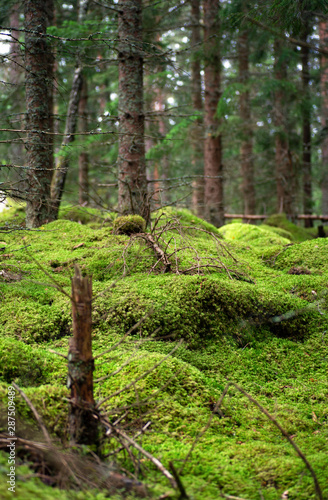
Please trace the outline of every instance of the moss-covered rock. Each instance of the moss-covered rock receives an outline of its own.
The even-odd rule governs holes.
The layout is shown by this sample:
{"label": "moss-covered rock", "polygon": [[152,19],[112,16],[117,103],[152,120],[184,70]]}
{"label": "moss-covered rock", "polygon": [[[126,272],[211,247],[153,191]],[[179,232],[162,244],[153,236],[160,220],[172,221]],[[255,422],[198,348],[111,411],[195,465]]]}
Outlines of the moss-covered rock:
{"label": "moss-covered rock", "polygon": [[140,233],[145,231],[146,223],[142,217],[138,215],[130,215],[126,216],[117,217],[114,221],[113,226],[113,233],[118,234],[130,235],[136,233]]}

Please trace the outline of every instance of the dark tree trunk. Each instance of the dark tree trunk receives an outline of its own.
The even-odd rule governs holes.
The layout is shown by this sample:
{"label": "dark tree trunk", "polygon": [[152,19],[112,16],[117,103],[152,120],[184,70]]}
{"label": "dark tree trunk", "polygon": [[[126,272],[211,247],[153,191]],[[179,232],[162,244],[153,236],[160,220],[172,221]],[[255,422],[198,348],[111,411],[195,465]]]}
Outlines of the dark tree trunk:
{"label": "dark tree trunk", "polygon": [[[202,112],[203,110],[201,80],[201,66],[199,54],[201,41],[200,20],[200,0],[191,0],[191,45],[194,52],[191,64],[191,93],[193,108],[194,110]],[[191,131],[192,147],[193,152],[192,158],[193,172],[197,175],[202,176],[204,173],[203,159],[204,149],[203,141],[200,139],[204,137],[203,121],[200,116],[193,124]],[[204,217],[204,177],[197,177],[193,182],[193,187],[192,204],[194,212],[200,217]]]}
{"label": "dark tree trunk", "polygon": [[220,43],[220,25],[218,16],[219,8],[219,0],[204,0],[204,37],[205,81],[205,116],[204,120],[205,130],[204,157],[205,193],[205,214],[208,221],[218,227],[224,224],[223,183],[222,149],[221,136],[218,130],[219,124],[216,114],[218,102],[220,98],[221,76]]}
{"label": "dark tree trunk", "polygon": [[122,214],[138,214],[148,219],[149,211],[147,196],[147,188],[145,158],[144,131],[143,88],[143,60],[142,37],[142,0],[120,0],[118,4],[119,13],[118,18],[119,44],[118,60],[119,66],[119,143],[118,166],[119,190],[119,209]]}
{"label": "dark tree trunk", "polygon": [[[321,111],[321,121],[324,132],[321,148],[322,152],[322,178],[321,182],[322,198],[322,215],[328,215],[328,57],[321,55],[321,94],[322,98]],[[322,22],[320,25],[320,42],[322,46],[328,48],[328,22]]]}
{"label": "dark tree trunk", "polygon": [[81,271],[76,267],[74,276],[72,279],[72,307],[73,329],[73,336],[70,340],[68,358],[68,385],[71,391],[69,419],[70,435],[72,441],[79,444],[98,445],[98,420],[94,418],[95,405],[93,393],[93,382],[94,360],[92,354],[91,332],[92,328],[92,280],[88,277],[82,277]]}
{"label": "dark tree trunk", "polygon": [[276,39],[274,43],[275,57],[274,72],[276,80],[279,82],[279,86],[275,92],[274,110],[273,114],[275,129],[275,152],[277,199],[277,213],[284,213],[290,217],[293,215],[293,171],[291,157],[289,150],[289,145],[287,127],[287,113],[285,92],[283,88],[283,83],[287,78],[287,69],[285,61],[281,58],[283,46],[281,41]]}
{"label": "dark tree trunk", "polygon": [[[77,125],[78,115],[78,111],[83,81],[83,67],[81,63],[79,54],[77,54],[76,59],[77,66],[75,70],[70,95],[66,119],[64,138],[61,145],[61,155],[58,160],[51,183],[51,196],[53,208],[53,219],[57,219],[60,205],[64,189],[67,174],[69,167],[69,155],[67,150],[67,146],[74,141]],[[84,21],[87,13],[89,1],[87,0],[80,0],[79,7],[78,20],[81,25]]]}
{"label": "dark tree trunk", "polygon": [[[250,98],[248,89],[244,88],[240,95],[240,116],[242,123],[241,163],[243,203],[244,205],[243,210],[243,214],[255,214],[255,196],[254,177],[252,131],[251,118]],[[244,30],[240,32],[238,40],[239,79],[242,84],[247,86],[249,78],[249,48],[248,31]]]}
{"label": "dark tree trunk", "polygon": [[[89,199],[89,181],[88,177],[89,161],[89,156],[86,151],[82,151],[79,155],[79,204],[84,205],[88,203]],[[88,112],[87,108],[88,98],[88,90],[86,76],[84,76],[83,79],[82,89],[80,98],[78,114],[79,114],[79,132],[88,132]]]}
{"label": "dark tree trunk", "polygon": [[[304,214],[312,214],[312,190],[311,167],[311,122],[310,99],[310,90],[309,86],[310,82],[309,59],[309,55],[310,51],[308,47],[302,45],[301,50],[302,72],[303,108],[302,112],[303,118],[303,130],[302,153],[303,187],[303,210]],[[304,42],[307,42],[308,36],[310,33],[310,29],[307,23],[301,37]],[[313,227],[313,221],[310,219],[304,219],[305,227]]]}
{"label": "dark tree trunk", "polygon": [[25,39],[26,94],[27,164],[28,164],[27,179],[28,187],[26,213],[26,225],[30,228],[36,228],[52,219],[53,209],[50,197],[50,186],[53,169],[53,122],[52,116],[53,110],[53,94],[52,90],[53,82],[53,58],[51,50],[47,43],[45,36],[47,27],[53,15],[53,0],[25,0],[25,26],[26,30]]}

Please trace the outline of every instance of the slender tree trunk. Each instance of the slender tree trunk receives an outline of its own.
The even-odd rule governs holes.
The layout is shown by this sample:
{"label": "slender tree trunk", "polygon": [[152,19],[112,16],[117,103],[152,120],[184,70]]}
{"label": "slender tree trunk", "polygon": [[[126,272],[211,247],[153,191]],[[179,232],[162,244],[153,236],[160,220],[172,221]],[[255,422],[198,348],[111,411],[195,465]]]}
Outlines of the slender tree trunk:
{"label": "slender tree trunk", "polygon": [[[201,78],[201,66],[199,54],[201,40],[200,23],[200,0],[191,0],[191,44],[193,51],[193,55],[191,65],[191,93],[193,109],[200,112],[203,111]],[[194,123],[191,130],[192,148],[192,160],[193,172],[197,175],[204,175],[203,159],[204,149],[203,141],[200,139],[204,137],[203,122],[202,117],[199,117]],[[193,187],[192,204],[194,212],[200,217],[204,217],[204,177],[199,177],[193,181]]]}
{"label": "slender tree trunk", "polygon": [[[242,123],[241,163],[243,203],[244,205],[243,210],[243,214],[255,214],[255,195],[254,176],[252,131],[251,118],[250,98],[248,89],[244,88],[240,95],[240,116]],[[243,85],[247,86],[249,78],[249,48],[248,31],[244,30],[240,32],[238,40],[239,79]]]}
{"label": "slender tree trunk", "polygon": [[[328,57],[321,55],[321,94],[322,98],[321,111],[321,121],[324,132],[321,148],[322,152],[322,171],[323,171],[321,184],[322,196],[322,214],[324,215],[328,214]],[[322,22],[319,27],[320,41],[323,47],[328,47],[328,22]]]}
{"label": "slender tree trunk", "polygon": [[53,121],[52,117],[53,111],[52,75],[53,67],[53,58],[51,50],[44,36],[53,10],[53,0],[25,0],[25,26],[26,30],[25,39],[26,94],[27,163],[30,168],[27,172],[28,196],[26,210],[26,225],[30,228],[36,228],[52,219],[53,208],[50,199],[50,186],[53,167],[53,136],[44,133],[52,132]]}
{"label": "slender tree trunk", "polygon": [[218,130],[219,124],[216,114],[218,102],[220,98],[221,78],[221,70],[220,49],[219,45],[220,39],[220,25],[218,16],[219,8],[219,0],[204,0],[204,42],[205,64],[205,116],[204,120],[205,128],[204,159],[205,189],[205,214],[208,221],[218,227],[224,224],[223,181],[222,151],[221,136]]}
{"label": "slender tree trunk", "polygon": [[283,88],[283,83],[287,78],[287,71],[286,64],[281,57],[283,45],[281,41],[276,39],[274,43],[275,58],[274,71],[276,80],[279,82],[279,86],[275,92],[274,113],[274,124],[276,129],[275,138],[276,188],[277,186],[277,213],[285,213],[290,217],[293,215],[293,172],[289,147],[287,127],[287,113],[285,92]]}
{"label": "slender tree trunk", "polygon": [[[311,121],[310,98],[310,90],[309,86],[310,82],[309,59],[309,55],[310,51],[308,47],[302,46],[301,49],[302,73],[302,81],[303,99],[304,99],[302,112],[303,116],[303,128],[302,159],[303,169],[303,208],[304,214],[312,214],[312,189],[311,166]],[[305,42],[307,42],[308,35],[311,33],[308,25],[306,25],[302,34],[301,39]],[[305,227],[313,227],[313,221],[310,219],[304,219]]]}
{"label": "slender tree trunk", "polygon": [[[11,30],[10,55],[9,81],[13,84],[11,95],[12,104],[11,111],[13,116],[10,120],[11,126],[15,129],[19,129],[23,130],[25,125],[23,117],[25,108],[22,99],[22,85],[24,78],[24,62],[19,41],[21,24],[20,19],[20,13],[23,6],[16,2],[10,9],[10,18],[9,22]],[[21,140],[10,144],[8,155],[10,163],[20,165],[24,164],[24,146]],[[25,174],[14,169],[11,177],[19,195],[24,196],[24,180]]]}
{"label": "slender tree trunk", "polygon": [[142,0],[119,0],[118,7],[119,12],[118,19],[119,41],[118,61],[119,65],[119,117],[120,127],[118,163],[119,195],[118,205],[121,214],[140,214],[148,220],[149,216],[145,160],[144,128],[143,91],[143,60],[142,37]]}
{"label": "slender tree trunk", "polygon": [[[53,176],[51,186],[51,198],[53,207],[53,220],[57,219],[60,205],[64,189],[67,174],[69,167],[69,157],[67,146],[74,141],[77,126],[78,110],[83,81],[83,67],[78,53],[76,57],[77,68],[75,69],[67,112],[64,138],[61,145],[61,150],[62,154],[59,158]],[[88,0],[79,0],[79,7],[78,20],[81,25],[85,18],[88,8]]]}
{"label": "slender tree trunk", "polygon": [[[79,155],[79,204],[84,205],[88,203],[89,199],[89,181],[88,177],[89,163],[89,156],[86,151],[82,151]],[[80,98],[78,114],[79,114],[79,132],[88,132],[88,112],[87,108],[88,98],[88,89],[86,76],[83,77],[82,89]]]}

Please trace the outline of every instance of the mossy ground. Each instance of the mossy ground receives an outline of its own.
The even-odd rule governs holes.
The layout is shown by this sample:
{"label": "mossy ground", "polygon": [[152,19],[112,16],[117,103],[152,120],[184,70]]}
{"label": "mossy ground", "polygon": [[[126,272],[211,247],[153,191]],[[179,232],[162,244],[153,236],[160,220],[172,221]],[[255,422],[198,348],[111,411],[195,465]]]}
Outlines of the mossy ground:
{"label": "mossy ground", "polygon": [[[98,360],[94,377],[101,378],[114,372],[134,355],[130,362],[116,375],[96,384],[95,397],[100,400],[122,389],[158,363],[158,368],[102,405],[116,417],[120,407],[141,403],[132,410],[133,417],[144,423],[151,420],[150,431],[143,436],[142,446],[166,464],[171,460],[180,468],[196,436],[204,429],[216,402],[229,379],[239,384],[262,404],[281,424],[304,452],[314,468],[326,498],[328,493],[327,423],[328,419],[326,370],[328,355],[327,287],[328,283],[328,241],[323,239],[296,240],[293,226],[280,230],[269,225],[259,227],[233,223],[218,230],[236,262],[206,233],[187,230],[184,235],[169,233],[176,239],[169,244],[168,251],[178,245],[188,247],[179,254],[179,266],[188,265],[197,256],[219,257],[230,269],[233,265],[238,277],[230,279],[224,271],[209,269],[202,275],[148,274],[158,257],[139,240],[128,246],[129,237],[112,234],[112,221],[82,224],[68,220],[58,220],[37,231],[17,231],[2,234],[0,260],[2,265],[0,307],[2,331],[0,357],[0,399],[5,402],[6,387],[13,379],[24,389],[54,435],[65,437],[67,411],[65,379],[66,371],[65,361],[48,350],[67,353],[71,323],[69,299],[54,287],[56,282],[68,295],[75,264],[79,265],[85,274],[93,274],[93,346],[95,355],[109,348],[149,310],[153,312],[136,331],[115,351]],[[217,499],[219,491],[249,499],[277,500],[287,488],[291,499],[315,499],[313,482],[303,463],[272,423],[240,393],[231,388],[222,405],[221,413],[214,416],[210,427],[197,444],[180,477],[192,499]],[[57,498],[58,491],[28,477],[31,472],[23,465],[19,477],[19,498]],[[156,494],[169,489],[165,480],[152,465],[147,464],[148,470],[143,481],[157,484]],[[186,211],[176,214],[186,226],[197,225],[206,230],[211,228]],[[31,413],[23,401],[17,398],[18,412],[24,419],[33,421]],[[103,492],[74,493],[68,498],[103,498]],[[7,498],[7,487],[4,481],[0,483],[0,498]],[[181,338],[184,342],[170,357],[164,359]],[[126,457],[118,457],[125,467],[131,467]],[[294,274],[293,269],[300,269],[309,274]],[[123,250],[126,274],[123,279]],[[0,466],[3,470],[6,466],[2,456]]]}

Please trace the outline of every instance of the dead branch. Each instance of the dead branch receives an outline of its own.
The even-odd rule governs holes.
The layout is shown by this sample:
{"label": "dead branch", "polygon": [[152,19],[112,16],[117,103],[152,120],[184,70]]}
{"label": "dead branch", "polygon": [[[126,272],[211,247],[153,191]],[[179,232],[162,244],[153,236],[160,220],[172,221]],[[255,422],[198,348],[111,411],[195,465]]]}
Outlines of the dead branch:
{"label": "dead branch", "polygon": [[264,413],[267,417],[280,431],[283,435],[293,447],[298,455],[302,460],[309,471],[313,479],[315,487],[315,491],[317,496],[320,500],[323,500],[322,492],[316,475],[314,470],[309,462],[303,453],[297,445],[285,430],[271,414],[256,400],[248,393],[238,385],[234,382],[230,382],[230,385],[232,385],[240,392],[250,401],[258,407],[262,413]]}
{"label": "dead branch", "polygon": [[173,488],[177,488],[176,482],[174,478],[158,459],[145,450],[135,441],[123,431],[118,428],[113,427],[110,423],[102,419],[101,422],[105,426],[107,435],[113,434],[117,434],[120,436],[141,453],[151,461],[162,473],[170,482]]}
{"label": "dead branch", "polygon": [[27,404],[31,410],[36,420],[44,435],[46,441],[49,446],[52,446],[52,442],[49,434],[43,422],[41,417],[38,413],[36,409],[30,400],[26,395],[18,386],[16,383],[12,382],[12,384],[15,388],[20,394]]}

